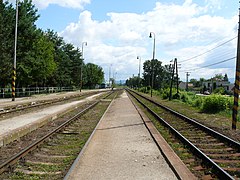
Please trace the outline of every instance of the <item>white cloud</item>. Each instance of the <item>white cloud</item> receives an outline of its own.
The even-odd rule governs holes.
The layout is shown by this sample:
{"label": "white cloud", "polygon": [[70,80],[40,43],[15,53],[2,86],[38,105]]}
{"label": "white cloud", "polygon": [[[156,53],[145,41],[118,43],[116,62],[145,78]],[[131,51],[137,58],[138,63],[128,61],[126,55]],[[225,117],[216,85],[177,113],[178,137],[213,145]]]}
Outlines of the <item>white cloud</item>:
{"label": "white cloud", "polygon": [[218,9],[218,10],[222,8],[223,4],[222,0],[205,0],[205,4],[206,3],[208,8],[212,10],[214,9]]}
{"label": "white cloud", "polygon": [[83,9],[83,6],[86,4],[90,3],[90,0],[33,0],[33,2],[38,8],[42,9],[46,8],[51,4],[55,4],[63,7],[72,8]]}
{"label": "white cloud", "polygon": [[[229,19],[218,16],[212,16],[206,14],[210,1],[208,0],[206,6],[200,6],[194,3],[190,0],[186,0],[182,5],[156,3],[155,8],[151,11],[142,14],[130,13],[108,13],[109,20],[103,21],[97,21],[92,18],[91,12],[87,11],[82,12],[79,17],[79,21],[68,25],[65,30],[60,33],[67,41],[72,43],[81,48],[81,42],[88,41],[88,46],[84,49],[86,62],[93,62],[105,66],[107,71],[109,65],[113,64],[118,74],[127,74],[125,78],[132,74],[137,74],[138,70],[138,63],[137,56],[141,56],[143,60],[150,59],[152,55],[152,40],[148,38],[149,32],[155,32],[156,36],[157,58],[169,64],[169,60],[175,57],[181,59],[185,59],[201,53],[217,45],[213,40],[230,39],[236,35],[237,15]],[[184,65],[183,69],[190,68],[199,67],[208,60],[208,56],[202,56]],[[217,1],[211,1],[211,5],[218,4]],[[205,70],[205,76],[208,74]],[[212,74],[212,70],[208,73]]]}
{"label": "white cloud", "polygon": [[[53,4],[58,5],[63,7],[79,9],[83,9],[84,5],[88,4],[92,1],[90,0],[33,0],[33,2],[38,9],[43,9],[47,8],[50,4]],[[5,0],[3,1],[8,1],[14,4],[15,4],[16,0]],[[23,0],[19,0],[21,1]]]}

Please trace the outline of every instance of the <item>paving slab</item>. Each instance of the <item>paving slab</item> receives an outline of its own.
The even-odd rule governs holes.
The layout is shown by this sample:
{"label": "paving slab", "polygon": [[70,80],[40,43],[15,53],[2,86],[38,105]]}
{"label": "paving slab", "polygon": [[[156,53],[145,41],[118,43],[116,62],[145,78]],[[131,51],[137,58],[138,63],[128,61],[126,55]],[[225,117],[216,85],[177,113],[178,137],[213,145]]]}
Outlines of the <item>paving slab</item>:
{"label": "paving slab", "polygon": [[47,94],[39,94],[33,95],[29,97],[27,97],[15,98],[15,101],[12,101],[12,98],[0,98],[0,110],[5,108],[3,107],[6,107],[16,105],[18,105],[26,103],[40,101],[54,99],[60,98],[67,97],[75,95],[79,95],[84,94],[91,92],[97,91],[102,92],[102,91],[106,91],[109,89],[96,89],[94,90],[82,90],[82,92],[77,91],[67,92],[63,92]]}
{"label": "paving slab", "polygon": [[177,178],[163,157],[154,141],[150,135],[140,116],[125,92],[119,98],[115,99],[99,123],[94,133],[72,166],[68,174],[66,175],[65,180],[69,179],[70,180],[89,179],[93,180],[110,179],[159,179],[157,180],[166,179],[173,180]]}
{"label": "paving slab", "polygon": [[60,105],[55,105],[45,108],[32,112],[21,115],[3,120],[0,121],[0,147],[5,145],[15,140],[20,138],[22,136],[40,127],[50,121],[52,121],[61,115],[66,113],[67,112],[71,109],[79,105],[84,102],[90,101],[97,97],[98,96],[102,95],[102,93],[98,93],[100,94],[93,95],[82,100],[72,101],[74,102],[67,103]]}

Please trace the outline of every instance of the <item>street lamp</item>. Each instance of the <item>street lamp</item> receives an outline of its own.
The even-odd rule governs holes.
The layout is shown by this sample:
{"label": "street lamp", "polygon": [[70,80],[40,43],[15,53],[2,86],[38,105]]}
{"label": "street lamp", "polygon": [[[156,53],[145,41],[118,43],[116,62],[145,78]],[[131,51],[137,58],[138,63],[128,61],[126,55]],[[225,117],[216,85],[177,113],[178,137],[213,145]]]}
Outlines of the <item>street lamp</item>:
{"label": "street lamp", "polygon": [[140,88],[140,69],[141,61],[141,57],[139,56],[137,56],[137,59],[139,59],[139,70],[138,79],[139,77],[138,82],[138,91]]}
{"label": "street lamp", "polygon": [[14,60],[13,67],[12,82],[12,101],[15,101],[15,89],[16,73],[16,60],[17,44],[17,30],[18,26],[17,28],[18,24],[18,0],[16,0],[16,15],[15,30],[15,37],[14,52]]}
{"label": "street lamp", "polygon": [[83,70],[83,64],[84,58],[83,49],[84,45],[87,46],[87,42],[82,42],[82,61],[81,66],[80,79],[80,91],[81,93],[82,86],[83,82],[82,84],[83,78],[83,73],[82,68]]}
{"label": "street lamp", "polygon": [[155,33],[154,32],[150,32],[149,38],[152,38],[152,36],[154,40],[153,47],[153,59],[151,60],[153,60],[151,64],[152,64],[152,76],[151,89],[151,98],[152,96],[153,82],[154,74],[153,76],[154,71],[153,67],[154,68],[153,62],[155,57]]}

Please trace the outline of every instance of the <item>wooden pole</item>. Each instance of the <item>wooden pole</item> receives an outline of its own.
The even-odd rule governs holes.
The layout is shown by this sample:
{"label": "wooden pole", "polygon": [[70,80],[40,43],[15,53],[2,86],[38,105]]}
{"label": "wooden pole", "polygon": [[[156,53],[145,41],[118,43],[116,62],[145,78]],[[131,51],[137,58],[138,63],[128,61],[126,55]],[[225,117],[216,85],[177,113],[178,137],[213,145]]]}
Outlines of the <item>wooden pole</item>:
{"label": "wooden pole", "polygon": [[[240,82],[239,84],[240,77],[239,79],[240,73],[240,48],[239,50],[240,42],[240,31],[238,27],[238,34],[237,51],[236,68],[235,80],[234,95],[234,102],[232,116],[232,129],[235,130],[236,130],[237,117],[238,111],[239,92],[239,86]],[[239,14],[239,24],[240,22],[240,12]]]}

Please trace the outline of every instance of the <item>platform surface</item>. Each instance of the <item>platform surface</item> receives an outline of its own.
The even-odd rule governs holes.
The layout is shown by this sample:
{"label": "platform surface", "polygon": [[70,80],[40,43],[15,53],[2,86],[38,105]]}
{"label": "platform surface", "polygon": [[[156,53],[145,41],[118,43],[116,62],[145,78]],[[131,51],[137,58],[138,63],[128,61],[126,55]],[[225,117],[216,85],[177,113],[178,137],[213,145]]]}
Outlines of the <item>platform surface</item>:
{"label": "platform surface", "polygon": [[[54,105],[50,107],[48,107],[24,114],[10,118],[5,119],[0,121],[0,147],[7,144],[12,141],[19,138],[24,135],[39,127],[43,124],[47,123],[50,119],[54,119],[68,110],[80,105],[82,103],[90,101],[101,95],[103,93],[98,93],[100,94],[92,95],[90,96],[81,100],[75,100],[75,101],[59,105]],[[23,103],[26,100],[22,100]],[[21,101],[17,101],[16,103],[20,102]]]}
{"label": "platform surface", "polygon": [[0,98],[0,110],[2,110],[9,106],[19,105],[27,103],[34,103],[38,101],[52,100],[55,99],[72,96],[74,95],[78,95],[87,93],[92,91],[93,92],[103,92],[109,90],[107,89],[96,89],[94,90],[82,90],[82,92],[77,91],[65,92],[54,93],[44,94],[36,94],[29,97],[16,97],[14,102],[13,100],[12,102],[12,98]]}
{"label": "platform surface", "polygon": [[70,180],[89,179],[93,180],[106,179],[159,179],[157,180],[166,179],[172,180],[177,178],[161,154],[157,146],[154,142],[143,122],[143,121],[135,108],[125,92],[121,96],[121,97],[114,100],[96,128],[95,132],[74,163],[65,178]]}

